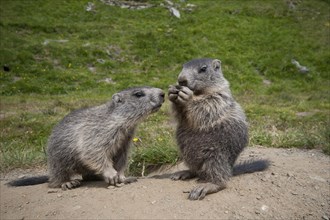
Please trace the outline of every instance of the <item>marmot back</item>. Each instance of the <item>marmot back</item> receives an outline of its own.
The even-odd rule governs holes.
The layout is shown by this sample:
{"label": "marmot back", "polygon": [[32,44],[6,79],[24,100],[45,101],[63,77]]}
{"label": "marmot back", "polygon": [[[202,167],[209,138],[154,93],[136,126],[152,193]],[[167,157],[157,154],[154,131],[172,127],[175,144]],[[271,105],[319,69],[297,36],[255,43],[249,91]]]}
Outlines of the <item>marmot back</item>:
{"label": "marmot back", "polygon": [[178,122],[176,135],[182,158],[188,166],[189,170],[176,173],[171,178],[175,180],[192,178],[196,176],[207,183],[199,186],[190,192],[189,199],[203,199],[207,194],[216,192],[226,187],[226,183],[232,175],[233,166],[237,158],[242,151],[248,144],[248,128],[244,112],[240,106],[234,99],[231,94],[228,81],[224,77],[221,70],[221,62],[216,59],[197,59],[184,64],[181,72],[178,77],[178,85],[170,86],[169,91],[169,99],[172,103],[172,108]]}

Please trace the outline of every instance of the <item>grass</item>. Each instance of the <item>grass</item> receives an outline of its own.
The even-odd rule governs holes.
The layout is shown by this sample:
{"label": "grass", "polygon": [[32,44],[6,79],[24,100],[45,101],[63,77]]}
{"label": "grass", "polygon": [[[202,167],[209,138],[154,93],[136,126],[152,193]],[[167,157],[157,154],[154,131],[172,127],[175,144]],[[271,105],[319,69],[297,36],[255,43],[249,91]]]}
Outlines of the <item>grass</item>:
{"label": "grass", "polygon": [[[242,0],[224,1],[192,0],[188,2],[197,6],[191,11],[184,10],[187,4],[178,0],[174,1],[181,13],[181,20],[171,16],[167,9],[160,6],[161,0],[147,1],[156,7],[142,10],[132,10],[106,5],[102,1],[94,0],[67,1],[37,0],[33,1],[13,0],[0,0],[0,59],[1,137],[0,170],[39,165],[46,163],[44,149],[53,126],[73,109],[100,104],[109,99],[113,93],[131,86],[148,85],[166,90],[169,84],[174,84],[183,63],[196,57],[209,57],[221,59],[225,76],[230,82],[233,93],[246,112],[250,125],[250,146],[313,148],[322,149],[325,153],[330,154],[329,86],[330,82],[330,22],[329,17],[330,1],[314,0],[297,1],[296,9],[290,9],[285,1],[246,1]],[[167,100],[163,108],[140,125],[137,132],[129,168],[129,172],[140,175],[143,169],[177,161],[178,157],[175,140],[175,130],[169,109],[169,104]],[[310,70],[308,74],[301,74],[290,61],[296,59]],[[84,10],[88,2],[94,2],[95,9],[92,13]]]}

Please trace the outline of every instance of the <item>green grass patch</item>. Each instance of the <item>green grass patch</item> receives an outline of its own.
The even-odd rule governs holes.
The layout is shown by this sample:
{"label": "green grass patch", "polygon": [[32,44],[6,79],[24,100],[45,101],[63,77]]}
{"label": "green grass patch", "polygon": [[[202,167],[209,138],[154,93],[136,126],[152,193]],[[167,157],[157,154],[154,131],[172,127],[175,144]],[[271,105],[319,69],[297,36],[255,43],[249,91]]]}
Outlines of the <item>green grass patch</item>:
{"label": "green grass patch", "polygon": [[[17,167],[33,166],[46,163],[44,149],[53,126],[72,110],[105,102],[117,91],[133,86],[146,85],[167,89],[169,84],[174,84],[183,63],[193,58],[204,57],[219,58],[222,62],[224,75],[230,81],[233,94],[246,111],[250,125],[250,146],[260,145],[274,147],[318,148],[330,154],[329,88],[330,84],[330,22],[329,17],[330,5],[329,1],[315,0],[298,1],[294,9],[289,7],[285,1],[214,1],[192,0],[188,3],[196,5],[191,11],[186,9],[186,2],[174,1],[181,14],[181,18],[177,19],[164,7],[159,5],[164,1],[141,1],[153,4],[151,8],[140,10],[132,10],[106,5],[101,1],[93,0],[94,12],[87,12],[85,8],[90,0],[72,1],[57,0],[13,1],[2,0],[0,4],[0,67],[1,133],[0,169],[5,170]],[[176,163],[178,156],[175,139],[175,129],[167,101],[162,109],[140,125],[137,132],[128,172],[140,175],[151,168],[167,163]],[[309,68],[309,73],[301,74],[291,62],[293,58]]]}

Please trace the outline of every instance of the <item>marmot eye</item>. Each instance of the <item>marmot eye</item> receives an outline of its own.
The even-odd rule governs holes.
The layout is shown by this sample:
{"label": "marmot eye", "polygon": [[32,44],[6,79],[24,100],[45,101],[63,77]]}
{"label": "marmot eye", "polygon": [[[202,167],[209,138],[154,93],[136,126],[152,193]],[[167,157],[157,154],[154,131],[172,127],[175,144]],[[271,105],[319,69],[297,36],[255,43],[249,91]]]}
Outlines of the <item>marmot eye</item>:
{"label": "marmot eye", "polygon": [[207,70],[207,66],[205,65],[204,65],[200,68],[199,73],[204,72]]}
{"label": "marmot eye", "polygon": [[135,92],[134,95],[135,96],[139,98],[145,96],[145,95],[146,94],[141,91],[137,91],[139,92]]}

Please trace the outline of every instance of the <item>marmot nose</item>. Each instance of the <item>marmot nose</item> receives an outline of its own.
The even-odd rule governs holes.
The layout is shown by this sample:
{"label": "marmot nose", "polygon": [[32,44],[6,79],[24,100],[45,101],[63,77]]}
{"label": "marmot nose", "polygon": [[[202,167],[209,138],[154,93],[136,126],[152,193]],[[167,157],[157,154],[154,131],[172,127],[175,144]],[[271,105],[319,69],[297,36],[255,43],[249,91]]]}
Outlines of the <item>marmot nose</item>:
{"label": "marmot nose", "polygon": [[188,84],[186,79],[179,79],[178,82],[180,86],[187,86],[187,84]]}
{"label": "marmot nose", "polygon": [[181,86],[187,86],[188,85],[188,81],[186,75],[182,73],[180,73],[178,79],[178,84]]}

